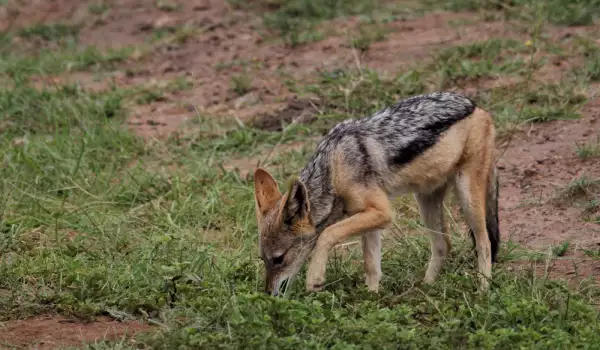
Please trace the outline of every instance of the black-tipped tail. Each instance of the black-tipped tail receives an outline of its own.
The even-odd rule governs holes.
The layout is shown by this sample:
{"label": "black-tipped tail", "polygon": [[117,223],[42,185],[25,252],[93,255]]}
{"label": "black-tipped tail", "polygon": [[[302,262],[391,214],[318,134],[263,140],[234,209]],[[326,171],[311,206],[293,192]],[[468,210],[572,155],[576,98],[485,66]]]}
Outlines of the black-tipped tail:
{"label": "black-tipped tail", "polygon": [[486,202],[486,227],[491,246],[491,255],[492,264],[496,262],[501,238],[500,236],[498,212],[499,182],[496,168],[494,166],[491,172],[488,187]]}
{"label": "black-tipped tail", "polygon": [[[500,236],[498,212],[499,182],[496,168],[494,166],[491,171],[487,190],[486,201],[486,228],[490,242],[491,250],[491,259],[492,263],[496,263],[500,242]],[[475,243],[475,237],[471,228],[469,232],[474,245]]]}

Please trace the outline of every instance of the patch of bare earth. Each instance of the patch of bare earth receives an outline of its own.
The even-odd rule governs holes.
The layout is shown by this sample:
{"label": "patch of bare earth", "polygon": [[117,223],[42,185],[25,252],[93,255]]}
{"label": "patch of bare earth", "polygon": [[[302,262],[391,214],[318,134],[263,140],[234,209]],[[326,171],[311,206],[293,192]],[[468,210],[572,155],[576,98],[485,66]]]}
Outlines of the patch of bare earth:
{"label": "patch of bare earth", "polygon": [[507,150],[500,150],[503,154],[499,162],[501,184],[500,195],[500,210],[501,228],[505,240],[510,239],[527,247],[537,250],[547,251],[549,246],[557,246],[568,240],[570,246],[566,254],[552,263],[548,270],[550,276],[578,280],[582,278],[597,276],[600,271],[600,262],[587,258],[582,249],[597,250],[600,246],[600,225],[585,220],[587,215],[598,215],[593,213],[585,213],[583,209],[568,201],[555,200],[562,190],[574,180],[584,175],[594,178],[600,178],[600,159],[581,160],[577,155],[575,149],[577,143],[581,144],[591,141],[597,133],[600,122],[600,99],[593,99],[583,109],[583,118],[576,120],[557,121],[541,124],[534,124],[526,131],[516,134]]}
{"label": "patch of bare earth", "polygon": [[[302,83],[314,78],[317,72],[343,68],[369,68],[384,72],[398,72],[403,67],[413,65],[416,60],[430,59],[434,50],[451,45],[486,39],[493,36],[503,37],[519,35],[503,23],[483,23],[456,28],[449,24],[454,20],[471,16],[457,14],[443,13],[426,15],[422,18],[387,24],[388,35],[383,42],[376,43],[364,54],[357,53],[349,43],[353,28],[359,22],[355,19],[348,20],[343,27],[349,32],[330,36],[321,41],[290,48],[278,42],[268,41],[256,31],[256,17],[246,12],[223,12],[223,16],[201,34],[189,39],[185,44],[163,47],[136,64],[137,68],[155,77],[165,77],[175,73],[193,78],[195,88],[181,93],[178,100],[195,105],[200,113],[212,115],[225,115],[245,120],[257,114],[275,112],[282,109],[282,102],[295,95],[284,82],[289,79]],[[241,96],[232,90],[233,80],[241,76],[248,80],[248,91]],[[146,114],[147,118],[161,117],[159,113]],[[161,135],[160,125],[155,132]]]}
{"label": "patch of bare earth", "polygon": [[75,347],[106,340],[118,340],[132,337],[138,333],[150,330],[150,326],[137,321],[119,322],[106,317],[98,318],[90,322],[84,322],[79,320],[47,315],[48,316],[38,316],[30,319],[11,321],[0,323],[0,348],[47,349],[55,349],[65,347]]}
{"label": "patch of bare earth", "polygon": [[[28,6],[14,6],[1,17],[11,21],[11,27],[17,28],[43,21],[57,21],[82,25],[79,38],[81,45],[94,45],[102,48],[149,44],[148,52],[121,67],[128,70],[128,75],[118,74],[114,77],[100,80],[88,73],[77,73],[75,80],[96,90],[114,83],[121,86],[142,84],[151,79],[163,81],[183,76],[190,80],[192,88],[175,94],[167,94],[165,101],[153,103],[150,109],[145,106],[132,110],[131,128],[144,137],[163,137],[169,135],[183,123],[199,113],[210,115],[226,115],[244,120],[257,114],[274,112],[283,108],[281,103],[295,95],[284,82],[289,79],[300,82],[314,78],[316,72],[342,68],[354,68],[358,65],[384,72],[395,73],[416,62],[431,59],[434,50],[448,46],[496,37],[521,38],[525,35],[513,25],[503,21],[485,22],[473,14],[431,13],[418,18],[393,22],[383,25],[386,35],[385,40],[373,43],[367,52],[360,54],[350,46],[350,38],[357,35],[358,18],[334,20],[323,25],[323,31],[329,34],[324,40],[291,48],[278,41],[276,33],[269,33],[263,28],[261,19],[257,14],[232,8],[226,0],[198,0],[181,2],[175,11],[161,11],[154,1],[126,0],[106,2],[107,11],[101,15],[90,14],[88,1],[63,0],[54,2],[39,1],[39,10],[46,15],[34,14]],[[169,40],[148,44],[157,31],[185,32],[183,40]],[[247,89],[241,95],[232,89],[233,79],[241,76],[247,80]],[[182,113],[174,113],[162,104],[192,105],[196,107]],[[69,72],[65,77],[57,77],[58,81],[74,81]]]}

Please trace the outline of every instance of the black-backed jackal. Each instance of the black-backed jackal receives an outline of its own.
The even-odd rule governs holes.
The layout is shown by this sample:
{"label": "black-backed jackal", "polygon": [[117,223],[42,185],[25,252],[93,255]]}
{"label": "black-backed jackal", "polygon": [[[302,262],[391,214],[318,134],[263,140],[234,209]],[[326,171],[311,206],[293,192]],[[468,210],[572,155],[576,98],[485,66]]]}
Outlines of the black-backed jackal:
{"label": "black-backed jackal", "polygon": [[443,201],[448,188],[453,187],[470,227],[477,254],[481,290],[487,290],[493,262],[496,258],[500,237],[498,222],[498,184],[494,158],[495,146],[495,130],[491,116],[464,96],[448,91],[409,97],[366,118],[345,121],[335,126],[323,139],[298,178],[290,181],[285,193],[281,193],[275,180],[268,172],[259,168],[254,173],[256,211],[259,230],[259,249],[266,268],[266,292],[276,295],[284,281],[294,277],[312,252],[306,280],[306,290],[315,291],[323,287],[329,250],[350,236],[361,235],[366,281],[369,290],[378,291],[381,274],[381,232],[393,222],[393,212],[388,198],[403,193],[414,193],[424,222],[431,238],[431,257],[424,279],[425,283],[434,283],[452,246],[444,224]]}

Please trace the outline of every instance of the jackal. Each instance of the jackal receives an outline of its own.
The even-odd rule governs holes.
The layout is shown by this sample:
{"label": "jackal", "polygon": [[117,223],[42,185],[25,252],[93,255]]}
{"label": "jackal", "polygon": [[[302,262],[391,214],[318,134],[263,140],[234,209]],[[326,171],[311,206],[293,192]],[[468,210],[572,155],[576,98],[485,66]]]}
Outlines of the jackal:
{"label": "jackal", "polygon": [[474,240],[480,276],[480,290],[487,291],[492,265],[496,259],[500,238],[498,219],[498,181],[495,163],[495,132],[492,117],[467,97],[451,92],[436,92],[411,97],[381,110],[366,118],[344,121],[334,126],[318,145],[316,150],[297,178],[290,180],[285,193],[281,193],[275,180],[267,171],[259,168],[254,172],[256,213],[259,231],[259,249],[266,268],[266,293],[277,295],[283,283],[296,275],[311,253],[311,259],[307,273],[306,285],[307,291],[317,291],[323,288],[329,249],[352,235],[361,235],[366,284],[370,291],[378,291],[381,274],[381,232],[392,223],[393,215],[389,198],[400,194],[413,193],[420,209],[420,213],[431,240],[431,257],[424,279],[424,283],[434,283],[452,246],[446,231],[443,212],[443,201],[448,188],[454,188]]}

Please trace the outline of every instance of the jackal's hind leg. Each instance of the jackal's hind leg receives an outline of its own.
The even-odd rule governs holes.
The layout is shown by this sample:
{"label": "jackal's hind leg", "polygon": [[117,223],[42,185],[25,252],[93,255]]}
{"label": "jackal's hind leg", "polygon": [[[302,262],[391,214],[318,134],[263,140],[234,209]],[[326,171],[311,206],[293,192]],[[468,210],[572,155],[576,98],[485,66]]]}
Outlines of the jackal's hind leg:
{"label": "jackal's hind leg", "polygon": [[429,284],[434,283],[442,269],[448,254],[451,248],[451,241],[449,236],[447,235],[444,220],[443,203],[446,192],[446,186],[442,187],[429,194],[419,194],[415,195],[420,211],[420,213],[430,237],[431,245],[431,258],[425,275],[424,282]]}
{"label": "jackal's hind leg", "polygon": [[491,246],[486,227],[486,202],[485,173],[479,173],[475,171],[468,172],[466,171],[458,175],[456,183],[457,192],[466,220],[470,227],[474,237],[478,263],[478,268],[480,275],[480,290],[487,291],[489,284],[489,280],[491,277]]}

